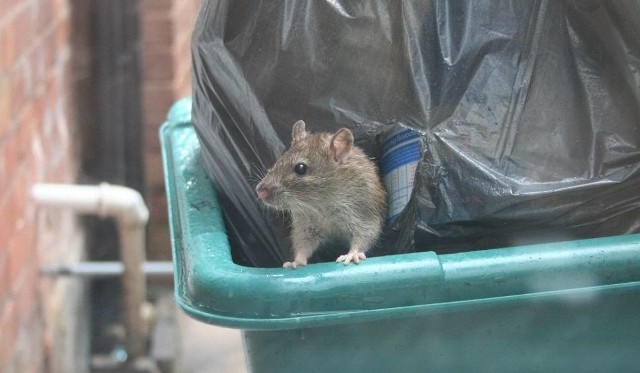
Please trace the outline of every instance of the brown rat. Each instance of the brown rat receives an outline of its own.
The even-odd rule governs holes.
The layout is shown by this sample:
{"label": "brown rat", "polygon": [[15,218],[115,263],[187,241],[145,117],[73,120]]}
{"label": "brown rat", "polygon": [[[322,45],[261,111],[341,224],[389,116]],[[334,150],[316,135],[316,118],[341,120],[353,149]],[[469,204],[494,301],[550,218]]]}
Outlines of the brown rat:
{"label": "brown rat", "polygon": [[339,256],[336,261],[347,265],[352,261],[357,264],[366,257],[365,253],[375,242],[380,234],[386,209],[386,193],[379,178],[376,165],[355,145],[351,131],[343,127],[334,134],[328,133],[306,133],[304,121],[298,121],[293,125],[291,148],[283,153],[256,188],[259,198],[269,207],[290,213],[292,222],[292,240],[294,251],[294,261],[284,263],[284,268],[295,268],[306,265],[308,259],[322,242],[331,237],[341,237],[350,241],[350,248],[347,254]]}

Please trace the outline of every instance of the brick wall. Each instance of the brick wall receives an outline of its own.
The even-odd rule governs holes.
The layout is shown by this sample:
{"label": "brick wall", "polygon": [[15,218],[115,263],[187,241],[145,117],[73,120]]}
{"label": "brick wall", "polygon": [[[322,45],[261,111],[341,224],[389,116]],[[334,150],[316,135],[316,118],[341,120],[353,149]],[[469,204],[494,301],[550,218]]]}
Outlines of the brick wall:
{"label": "brick wall", "polygon": [[[78,175],[80,145],[77,140],[82,120],[88,117],[83,93],[90,89],[90,44],[87,20],[88,4],[87,0],[0,0],[0,372],[63,372],[87,370],[88,329],[86,318],[86,288],[79,279],[44,278],[38,273],[39,267],[81,261],[84,255],[84,241],[82,227],[71,213],[36,208],[29,196],[30,186],[39,182],[75,183]],[[144,95],[144,139],[147,197],[152,214],[149,232],[149,258],[167,259],[171,256],[167,228],[167,217],[157,131],[172,102],[190,94],[190,36],[200,0],[142,0]]]}
{"label": "brick wall", "polygon": [[144,158],[146,188],[147,186],[146,198],[151,211],[151,217],[149,226],[148,255],[149,260],[159,259],[166,260],[170,258],[170,242],[168,234],[168,225],[158,133],[159,127],[165,120],[168,109],[178,99],[191,94],[191,60],[190,49],[191,35],[200,0],[143,0],[142,15],[143,44],[144,142],[145,153]]}
{"label": "brick wall", "polygon": [[39,272],[39,266],[80,260],[83,250],[82,231],[73,215],[59,211],[39,210],[30,199],[29,190],[34,183],[45,182],[74,183],[77,172],[77,147],[74,142],[75,130],[72,97],[73,77],[70,70],[72,51],[70,38],[71,14],[68,1],[58,0],[0,0],[0,370],[9,372],[62,371],[79,368],[77,364],[78,358],[71,355],[82,351],[60,352],[61,348],[79,348],[84,344],[75,336],[79,323],[67,324],[63,314],[78,309],[83,300],[83,286],[74,280],[41,279]]}

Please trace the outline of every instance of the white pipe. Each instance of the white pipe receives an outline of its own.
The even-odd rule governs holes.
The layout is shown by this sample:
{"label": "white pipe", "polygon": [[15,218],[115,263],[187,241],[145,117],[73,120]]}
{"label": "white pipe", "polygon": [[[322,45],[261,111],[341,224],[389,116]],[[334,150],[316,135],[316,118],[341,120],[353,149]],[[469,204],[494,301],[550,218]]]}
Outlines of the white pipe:
{"label": "white pipe", "polygon": [[102,183],[97,186],[54,184],[37,184],[33,186],[32,191],[33,198],[42,206],[57,208],[65,208],[73,210],[79,213],[90,214],[96,214],[101,217],[112,217],[133,224],[137,223],[145,225],[149,217],[149,212],[140,194],[135,190],[125,187]]}
{"label": "white pipe", "polygon": [[[84,278],[94,278],[115,277],[123,275],[124,271],[124,266],[122,262],[110,261],[101,261],[99,262],[85,262],[53,266],[41,267],[40,274],[47,276],[70,276]],[[173,263],[170,261],[152,261],[142,263],[140,270],[147,276],[171,276],[173,273]]]}
{"label": "white pipe", "polygon": [[146,332],[146,323],[143,317],[143,305],[146,298],[146,285],[144,273],[140,269],[142,264],[145,260],[145,229],[149,216],[148,210],[141,195],[136,191],[129,188],[103,183],[97,186],[50,184],[37,184],[33,186],[31,192],[34,199],[39,205],[46,207],[68,209],[83,214],[95,214],[102,217],[111,217],[117,220],[123,266],[123,284],[125,311],[126,345],[129,356],[135,358],[142,356],[145,350]]}

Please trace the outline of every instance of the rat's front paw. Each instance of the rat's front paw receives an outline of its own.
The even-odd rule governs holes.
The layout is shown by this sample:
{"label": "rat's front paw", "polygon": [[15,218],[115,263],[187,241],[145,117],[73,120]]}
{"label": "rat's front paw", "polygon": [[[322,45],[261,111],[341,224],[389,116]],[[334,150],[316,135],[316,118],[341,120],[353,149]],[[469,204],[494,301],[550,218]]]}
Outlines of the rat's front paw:
{"label": "rat's front paw", "polygon": [[286,262],[283,264],[283,268],[288,268],[295,269],[299,267],[300,266],[306,266],[307,264],[307,262],[298,261],[295,261],[291,262]]}
{"label": "rat's front paw", "polygon": [[359,264],[360,260],[365,260],[366,258],[365,254],[361,252],[355,251],[354,252],[350,252],[344,255],[339,256],[336,261],[337,262],[343,262],[345,266],[346,265],[350,264],[353,260],[353,263],[358,264]]}

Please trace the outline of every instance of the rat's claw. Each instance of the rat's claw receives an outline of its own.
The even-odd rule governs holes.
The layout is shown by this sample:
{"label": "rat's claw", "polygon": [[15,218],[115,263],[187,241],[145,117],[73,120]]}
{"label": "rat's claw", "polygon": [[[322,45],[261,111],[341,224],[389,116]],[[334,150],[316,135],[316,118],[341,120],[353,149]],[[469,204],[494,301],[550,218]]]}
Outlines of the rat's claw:
{"label": "rat's claw", "polygon": [[303,262],[294,261],[292,262],[286,262],[283,264],[283,268],[288,268],[295,269],[299,267],[297,266],[304,266],[307,264]]}
{"label": "rat's claw", "polygon": [[349,265],[353,260],[353,263],[358,264],[360,263],[360,260],[365,260],[366,258],[365,254],[361,252],[349,252],[348,254],[342,255],[337,258],[336,262],[343,262],[344,264],[345,265]]}

